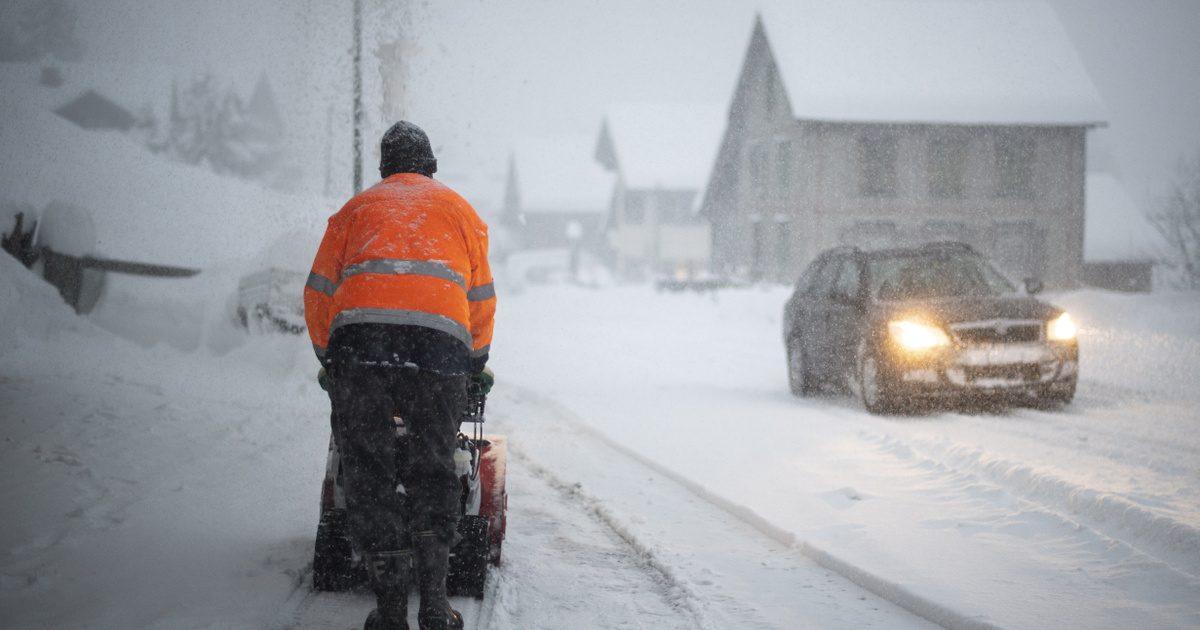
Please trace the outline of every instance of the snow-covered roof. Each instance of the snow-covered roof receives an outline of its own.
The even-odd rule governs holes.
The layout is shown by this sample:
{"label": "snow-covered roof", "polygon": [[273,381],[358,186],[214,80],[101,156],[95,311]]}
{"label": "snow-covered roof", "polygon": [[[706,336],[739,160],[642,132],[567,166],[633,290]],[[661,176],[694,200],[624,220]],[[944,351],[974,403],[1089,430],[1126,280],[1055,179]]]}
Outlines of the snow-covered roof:
{"label": "snow-covered roof", "polygon": [[978,124],[1051,124],[1090,125],[1103,124],[1107,117],[1103,102],[1054,11],[1041,2],[930,0],[793,0],[776,2],[760,14],[796,118],[830,121]]}
{"label": "snow-covered roof", "polygon": [[[216,174],[204,167],[187,165],[150,151],[133,136],[114,131],[87,131],[53,113],[58,94],[30,84],[36,75],[14,64],[0,64],[0,77],[15,79],[18,88],[0,91],[0,107],[5,113],[0,135],[0,201],[28,204],[38,211],[54,201],[85,209],[94,224],[94,252],[99,256],[204,269],[227,261],[252,259],[280,235],[299,227],[311,228],[318,235],[326,219],[345,200],[329,200],[309,195],[289,195],[270,190],[257,183]],[[12,225],[3,225],[0,231],[8,231]],[[316,241],[308,245],[315,252]]]}
{"label": "snow-covered roof", "polygon": [[629,103],[612,104],[607,110],[599,141],[598,154],[609,150],[626,187],[636,189],[658,188],[680,190],[698,190],[704,187],[712,167],[727,121],[726,106],[713,103]]}
{"label": "snow-covered roof", "polygon": [[522,213],[577,212],[602,213],[607,212],[616,176],[607,172],[593,159],[594,139],[586,134],[568,134],[564,135],[520,138],[514,145],[513,164],[516,174],[515,183]]}
{"label": "snow-covered roof", "polygon": [[1161,237],[1118,179],[1110,173],[1088,173],[1086,180],[1086,206],[1084,260],[1088,262],[1106,262],[1157,259],[1163,244]]}

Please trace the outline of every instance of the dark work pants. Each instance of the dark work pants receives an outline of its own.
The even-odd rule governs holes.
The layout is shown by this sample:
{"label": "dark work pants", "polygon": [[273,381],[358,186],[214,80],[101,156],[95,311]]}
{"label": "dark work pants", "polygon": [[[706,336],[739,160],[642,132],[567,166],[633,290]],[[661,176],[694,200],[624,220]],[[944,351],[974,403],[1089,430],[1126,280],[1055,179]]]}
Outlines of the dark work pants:
{"label": "dark work pants", "polygon": [[[368,366],[352,361],[331,365],[333,429],[341,457],[350,536],[361,553],[409,549],[412,534],[429,531],[448,544],[454,538],[459,514],[461,486],[455,474],[453,457],[460,422],[466,406],[467,377],[442,375],[408,368]],[[397,441],[393,416],[402,417],[407,431],[407,438]]]}

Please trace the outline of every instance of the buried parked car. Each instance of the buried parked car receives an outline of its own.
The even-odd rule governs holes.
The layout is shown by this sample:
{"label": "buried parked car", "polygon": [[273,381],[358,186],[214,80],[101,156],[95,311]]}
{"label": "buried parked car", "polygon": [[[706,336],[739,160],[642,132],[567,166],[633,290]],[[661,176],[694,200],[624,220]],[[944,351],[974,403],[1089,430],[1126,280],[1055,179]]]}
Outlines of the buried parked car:
{"label": "buried parked car", "polygon": [[919,247],[869,251],[848,247],[826,250],[805,271],[785,307],[783,322],[790,390],[797,396],[808,396],[824,384],[847,385],[859,394],[866,408],[873,413],[891,413],[914,403],[950,397],[1018,398],[1045,404],[1066,404],[1075,396],[1078,368],[1076,326],[1066,312],[1031,296],[1040,290],[1040,282],[1027,279],[1025,294],[1021,294],[976,251],[962,243],[934,243]]}

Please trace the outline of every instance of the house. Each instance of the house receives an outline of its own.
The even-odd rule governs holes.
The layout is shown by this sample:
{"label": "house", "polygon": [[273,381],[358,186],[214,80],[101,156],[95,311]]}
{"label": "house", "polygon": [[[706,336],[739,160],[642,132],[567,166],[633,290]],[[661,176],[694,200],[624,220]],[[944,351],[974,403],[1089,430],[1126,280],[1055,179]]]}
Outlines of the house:
{"label": "house", "polygon": [[1082,282],[1089,286],[1120,291],[1150,291],[1153,283],[1153,269],[1165,245],[1158,233],[1115,175],[1103,172],[1091,172],[1086,177],[1086,209],[1084,260]]}
{"label": "house", "polygon": [[726,118],[725,107],[716,104],[670,103],[623,103],[609,107],[601,127],[595,150],[596,160],[616,176],[616,187],[608,210],[607,227],[616,258],[617,277],[632,279],[654,276],[689,276],[709,270],[711,236],[708,224],[697,212],[698,203],[714,159]]}
{"label": "house", "polygon": [[128,131],[135,125],[136,119],[129,110],[91,89],[55,110],[58,115],[85,129],[109,129],[123,131]]}
{"label": "house", "polygon": [[821,250],[838,245],[881,247],[933,240],[961,240],[976,246],[1013,278],[1040,277],[1051,287],[1075,286],[1080,281],[1083,258],[1087,129],[1104,124],[1105,111],[1097,92],[1051,8],[1035,3],[839,0],[779,3],[756,19],[730,108],[730,117],[700,212],[713,223],[713,266],[725,273],[790,283]]}
{"label": "house", "polygon": [[592,140],[588,135],[581,134],[522,138],[516,142],[510,158],[500,223],[513,238],[513,249],[536,249],[567,248],[577,244],[598,254],[604,249],[604,221],[613,187],[613,177],[591,159]]}

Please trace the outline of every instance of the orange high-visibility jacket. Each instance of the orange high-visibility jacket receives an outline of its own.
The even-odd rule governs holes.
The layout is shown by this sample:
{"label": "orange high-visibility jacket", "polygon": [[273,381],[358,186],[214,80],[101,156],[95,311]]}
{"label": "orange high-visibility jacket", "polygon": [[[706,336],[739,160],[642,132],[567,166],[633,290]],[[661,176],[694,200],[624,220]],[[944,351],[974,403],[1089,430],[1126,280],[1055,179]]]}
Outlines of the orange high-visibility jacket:
{"label": "orange high-visibility jacket", "polygon": [[487,354],[492,338],[496,301],[488,259],[488,228],[468,202],[449,188],[422,174],[398,173],[355,196],[329,220],[304,291],[305,317],[311,339],[319,358],[323,358],[332,332],[343,325],[362,323],[423,326],[446,333],[462,342],[472,358]]}

